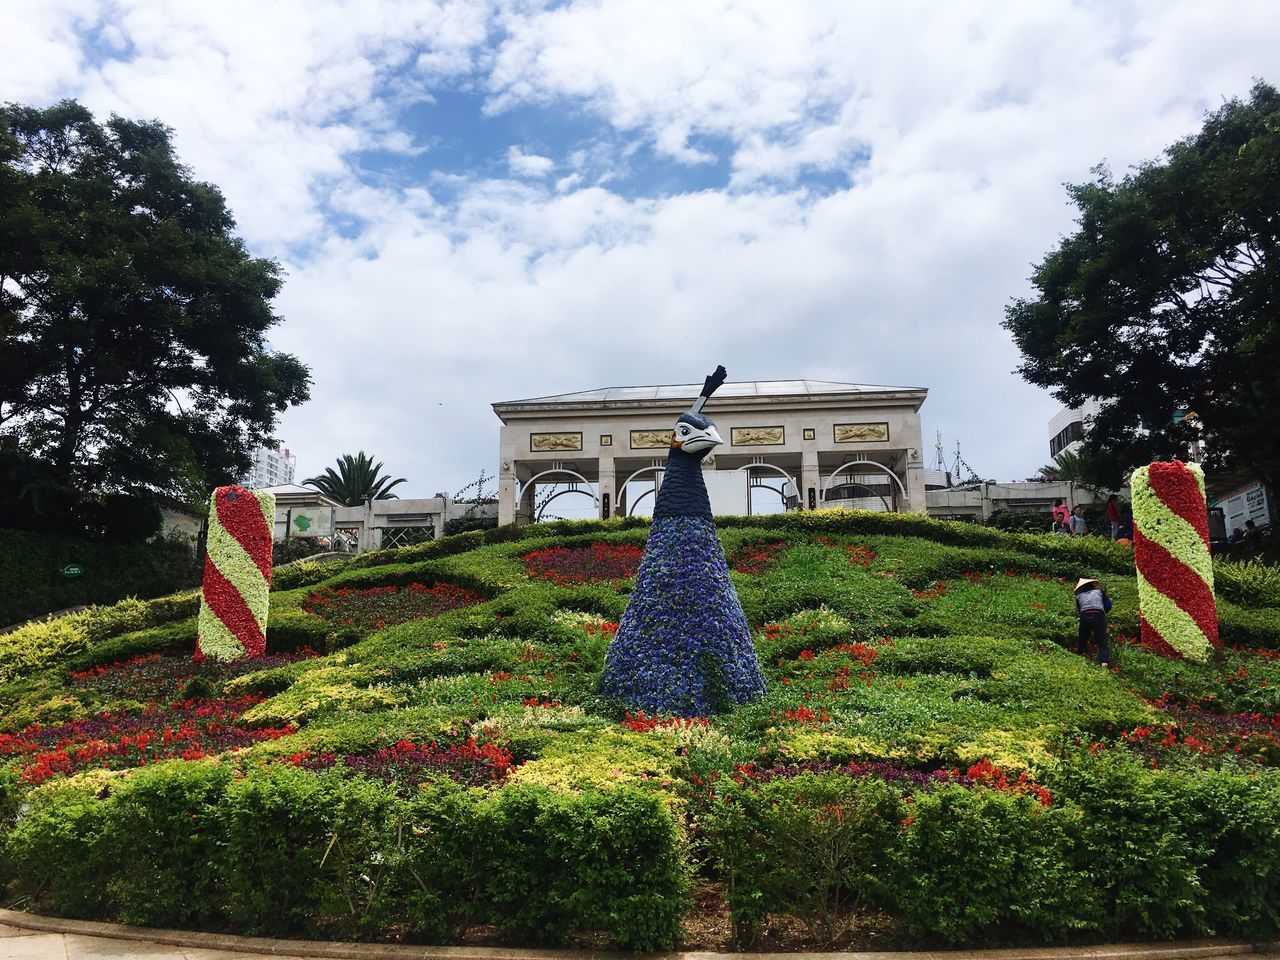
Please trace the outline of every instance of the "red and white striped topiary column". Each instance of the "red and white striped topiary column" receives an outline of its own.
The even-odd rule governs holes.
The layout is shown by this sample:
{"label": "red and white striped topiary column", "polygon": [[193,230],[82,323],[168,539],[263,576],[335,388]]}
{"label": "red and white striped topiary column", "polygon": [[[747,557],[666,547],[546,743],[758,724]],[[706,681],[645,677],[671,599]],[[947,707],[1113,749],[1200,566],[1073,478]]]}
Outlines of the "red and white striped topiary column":
{"label": "red and white striped topiary column", "polygon": [[255,657],[264,655],[276,501],[272,494],[236,486],[218,487],[211,498],[201,604],[199,613],[196,659],[234,660],[244,656]]}
{"label": "red and white striped topiary column", "polygon": [[1190,660],[1206,662],[1219,645],[1203,473],[1199,465],[1176,462],[1155,462],[1134,472],[1131,483],[1135,529],[1135,549],[1143,642],[1156,648],[1165,647]]}

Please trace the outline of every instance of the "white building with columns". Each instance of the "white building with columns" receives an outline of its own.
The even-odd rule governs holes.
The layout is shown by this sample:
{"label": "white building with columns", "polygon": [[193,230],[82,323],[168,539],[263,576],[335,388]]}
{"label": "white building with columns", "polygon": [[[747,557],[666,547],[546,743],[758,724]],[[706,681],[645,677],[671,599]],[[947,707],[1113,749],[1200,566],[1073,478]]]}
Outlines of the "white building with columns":
{"label": "white building with columns", "polygon": [[[719,388],[704,411],[716,424],[724,442],[703,463],[714,512],[751,512],[751,492],[771,483],[786,498],[788,510],[841,505],[900,512],[926,511],[919,410],[927,395],[927,389],[805,380],[727,382]],[[654,485],[659,484],[675,420],[699,396],[700,384],[614,387],[495,403],[493,409],[502,422],[499,463],[499,523],[530,522],[555,499],[569,494],[588,498],[600,517],[643,514],[652,509]]]}

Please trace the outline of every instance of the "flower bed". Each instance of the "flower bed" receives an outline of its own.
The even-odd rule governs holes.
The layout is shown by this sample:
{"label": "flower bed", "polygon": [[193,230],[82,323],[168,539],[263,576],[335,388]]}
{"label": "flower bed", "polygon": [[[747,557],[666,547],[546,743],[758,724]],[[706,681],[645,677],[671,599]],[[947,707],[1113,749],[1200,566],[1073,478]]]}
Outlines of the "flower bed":
{"label": "flower bed", "polygon": [[[731,568],[740,573],[755,575],[760,575],[770,569],[792,545],[781,541],[749,543],[743,546],[735,555],[731,563]],[[818,536],[812,540],[813,545],[842,551],[851,563],[863,568],[868,568],[876,558],[876,553],[866,546],[854,544],[840,544],[825,536]]]}
{"label": "flower bed", "polygon": [[926,791],[947,785],[976,789],[983,789],[1029,796],[1045,807],[1053,804],[1052,791],[1032,780],[1025,770],[1012,774],[984,759],[966,768],[923,769],[882,762],[854,762],[838,764],[827,761],[813,761],[762,767],[753,763],[737,764],[730,778],[736,783],[762,785],[778,780],[792,780],[807,774],[835,774],[853,779],[876,779],[912,790]]}
{"label": "flower bed", "polygon": [[[1216,766],[1225,758],[1268,766],[1280,764],[1280,714],[1245,713],[1217,714],[1170,704],[1159,704],[1171,720],[1167,723],[1136,727],[1121,734],[1120,743],[1134,753],[1144,758],[1152,768],[1187,763]],[[1095,748],[1106,748],[1104,743]]]}
{"label": "flower bed", "polygon": [[98,666],[69,674],[73,687],[90,688],[102,695],[147,702],[165,703],[179,697],[191,681],[200,676],[216,683],[251,672],[268,669],[315,656],[314,650],[305,649],[291,654],[277,654],[224,662],[208,660],[200,663],[184,656],[142,655],[127,660]]}
{"label": "flower bed", "polygon": [[284,762],[311,770],[330,769],[339,765],[351,772],[364,775],[404,789],[416,788],[442,776],[467,786],[479,786],[504,780],[513,766],[512,754],[504,745],[490,742],[478,743],[474,738],[447,746],[440,746],[434,740],[424,745],[405,740],[370,754],[339,755],[304,751],[281,758]]}
{"label": "flower bed", "polygon": [[143,766],[165,759],[198,759],[294,733],[294,727],[246,729],[236,724],[241,714],[264,698],[246,697],[233,700],[189,700],[166,706],[154,706],[136,715],[105,712],[90,718],[47,727],[30,726],[14,734],[0,734],[0,758],[17,757],[21,782],[38,785],[53,777],[98,768],[117,770]]}
{"label": "flower bed", "polygon": [[628,544],[613,544],[600,542],[584,547],[559,547],[540,550],[525,554],[522,559],[531,576],[562,586],[596,582],[605,582],[631,578],[637,574],[644,552],[643,548]]}
{"label": "flower bed", "polygon": [[430,617],[483,602],[484,598],[453,584],[439,583],[429,587],[419,583],[412,583],[404,587],[394,586],[367,588],[323,588],[307,596],[301,606],[304,611],[329,622],[370,630]]}

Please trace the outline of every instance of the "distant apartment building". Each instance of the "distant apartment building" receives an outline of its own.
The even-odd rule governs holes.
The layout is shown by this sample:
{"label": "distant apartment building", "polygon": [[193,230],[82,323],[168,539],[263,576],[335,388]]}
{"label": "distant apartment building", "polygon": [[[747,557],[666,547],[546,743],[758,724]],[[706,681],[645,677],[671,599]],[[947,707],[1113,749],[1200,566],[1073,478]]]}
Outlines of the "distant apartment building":
{"label": "distant apartment building", "polygon": [[1052,417],[1048,424],[1049,450],[1051,458],[1055,458],[1064,451],[1074,452],[1079,449],[1083,440],[1089,420],[1097,415],[1102,407],[1096,400],[1088,400],[1081,406],[1073,408],[1064,408]]}
{"label": "distant apartment building", "polygon": [[279,445],[275,447],[258,447],[251,452],[252,465],[249,471],[240,481],[242,485],[254,489],[276,486],[293,483],[297,457],[286,447]]}

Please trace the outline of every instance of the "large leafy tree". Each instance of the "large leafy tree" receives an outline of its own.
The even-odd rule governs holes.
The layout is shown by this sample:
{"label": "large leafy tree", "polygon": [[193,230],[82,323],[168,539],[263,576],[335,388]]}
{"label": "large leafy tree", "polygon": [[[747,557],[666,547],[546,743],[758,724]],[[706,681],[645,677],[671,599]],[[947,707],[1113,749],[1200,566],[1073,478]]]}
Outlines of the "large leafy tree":
{"label": "large leafy tree", "polygon": [[356,456],[344,455],[336,461],[337,470],[329,466],[323,474],[305,480],[304,484],[314,487],[333,499],[347,506],[356,506],[372,499],[392,499],[397,496],[389,491],[407,480],[403,478],[392,479],[383,472],[383,461],[375,462],[361,450]]}
{"label": "large leafy tree", "polygon": [[248,254],[218,188],[195,180],[174,154],[170,130],[158,122],[137,122],[113,116],[102,125],[80,104],[65,100],[45,110],[10,104],[0,107],[0,438],[57,485],[83,493],[117,489],[202,497],[205,486],[231,481],[248,467],[248,450],[269,438],[279,412],[308,398],[309,373],[296,357],[271,351],[265,333],[280,320],[271,305],[282,283],[277,264]]}
{"label": "large leafy tree", "polygon": [[1202,131],[1169,147],[1163,160],[1143,165],[1118,182],[1102,167],[1091,182],[1067,188],[1079,212],[1077,229],[1048,254],[1032,274],[1037,296],[1012,302],[1005,321],[1025,359],[1019,370],[1029,382],[1051,388],[1058,399],[1074,407],[1091,397],[1101,400],[1102,412],[1088,424],[1083,463],[1095,484],[1115,488],[1127,469],[1156,459],[1186,456],[1189,443],[1203,439],[1209,468],[1248,470],[1274,490],[1280,467],[1280,269],[1280,91],[1259,82],[1247,101],[1231,100],[1206,118]]}

